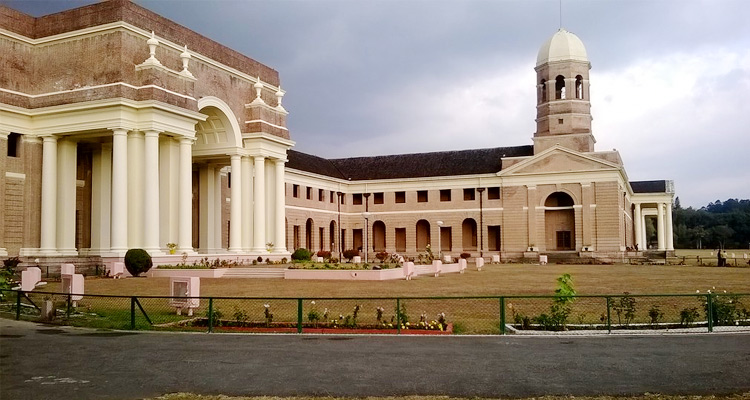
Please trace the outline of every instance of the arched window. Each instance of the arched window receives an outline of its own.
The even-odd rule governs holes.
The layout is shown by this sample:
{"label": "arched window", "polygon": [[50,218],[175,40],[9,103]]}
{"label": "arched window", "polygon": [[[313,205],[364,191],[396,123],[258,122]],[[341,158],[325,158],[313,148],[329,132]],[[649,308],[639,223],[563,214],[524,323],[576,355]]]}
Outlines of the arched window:
{"label": "arched window", "polygon": [[373,242],[373,251],[378,252],[384,252],[386,247],[386,227],[383,221],[378,220],[374,222],[372,228]]}
{"label": "arched window", "polygon": [[463,221],[462,226],[462,234],[463,248],[466,252],[466,250],[477,250],[477,224],[475,220],[471,218],[468,218]]}
{"label": "arched window", "polygon": [[571,207],[574,205],[574,201],[571,196],[566,193],[562,192],[554,192],[548,196],[548,197],[545,201],[545,207]]}
{"label": "arched window", "polygon": [[547,81],[544,79],[542,79],[541,82],[541,95],[540,100],[541,98],[541,103],[547,102]]}
{"label": "arched window", "polygon": [[577,75],[579,76],[576,76],[575,86],[576,94],[576,99],[583,99],[583,79],[581,75]]}
{"label": "arched window", "polygon": [[430,244],[430,225],[428,221],[424,220],[419,220],[416,225],[416,251],[420,252],[424,251],[427,245]]}
{"label": "arched window", "polygon": [[556,78],[555,86],[556,94],[556,99],[560,100],[561,99],[566,99],[566,95],[565,80],[563,76],[559,74]]}

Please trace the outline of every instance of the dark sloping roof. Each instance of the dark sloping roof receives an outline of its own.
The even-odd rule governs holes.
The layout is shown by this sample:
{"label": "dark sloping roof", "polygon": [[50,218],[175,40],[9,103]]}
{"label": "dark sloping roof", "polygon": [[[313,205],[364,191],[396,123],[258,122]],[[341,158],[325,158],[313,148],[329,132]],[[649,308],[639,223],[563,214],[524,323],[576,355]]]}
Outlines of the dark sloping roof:
{"label": "dark sloping roof", "polygon": [[533,156],[533,145],[522,146],[424,153],[331,159],[326,159],[291,150],[287,153],[289,160],[286,167],[337,178],[356,180],[390,179],[466,175],[496,173],[502,169],[501,157]]}
{"label": "dark sloping roof", "polygon": [[631,181],[630,183],[634,193],[666,193],[667,185],[667,180],[653,180],[651,181]]}

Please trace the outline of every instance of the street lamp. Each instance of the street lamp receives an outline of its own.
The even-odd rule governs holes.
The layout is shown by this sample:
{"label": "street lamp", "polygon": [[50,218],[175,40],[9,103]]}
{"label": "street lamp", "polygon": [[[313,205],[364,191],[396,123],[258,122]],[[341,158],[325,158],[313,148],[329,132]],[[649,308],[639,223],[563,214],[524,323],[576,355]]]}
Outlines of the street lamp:
{"label": "street lamp", "polygon": [[438,237],[438,255],[440,260],[442,261],[442,248],[441,244],[442,232],[442,227],[445,223],[441,220],[439,220],[435,223],[437,224],[439,228]]}
{"label": "street lamp", "polygon": [[365,220],[365,263],[368,263],[369,243],[369,219],[372,214],[366,211],[362,213],[362,215]]}

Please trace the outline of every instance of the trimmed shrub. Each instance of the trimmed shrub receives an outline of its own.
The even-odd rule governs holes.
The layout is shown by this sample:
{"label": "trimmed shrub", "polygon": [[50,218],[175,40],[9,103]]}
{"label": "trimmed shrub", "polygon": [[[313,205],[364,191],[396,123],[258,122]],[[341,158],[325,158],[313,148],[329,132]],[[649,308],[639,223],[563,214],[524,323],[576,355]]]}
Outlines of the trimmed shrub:
{"label": "trimmed shrub", "polygon": [[305,248],[298,248],[292,253],[291,258],[294,261],[309,261],[311,258],[312,252],[308,250]]}
{"label": "trimmed shrub", "polygon": [[382,262],[389,256],[389,253],[388,253],[384,251],[382,252],[378,252],[375,254],[376,258]]}
{"label": "trimmed shrub", "polygon": [[465,259],[467,259],[471,257],[471,254],[466,252],[464,252],[460,254],[460,258]]}
{"label": "trimmed shrub", "polygon": [[348,260],[349,261],[351,261],[353,257],[357,256],[359,255],[359,251],[353,249],[343,250],[342,256]]}
{"label": "trimmed shrub", "polygon": [[134,276],[139,276],[139,274],[144,273],[151,269],[153,265],[151,257],[144,249],[131,249],[126,252],[124,260],[125,266],[129,273]]}
{"label": "trimmed shrub", "polygon": [[324,260],[330,260],[331,258],[331,251],[321,250],[316,253],[316,254],[319,258],[320,257],[324,258]]}

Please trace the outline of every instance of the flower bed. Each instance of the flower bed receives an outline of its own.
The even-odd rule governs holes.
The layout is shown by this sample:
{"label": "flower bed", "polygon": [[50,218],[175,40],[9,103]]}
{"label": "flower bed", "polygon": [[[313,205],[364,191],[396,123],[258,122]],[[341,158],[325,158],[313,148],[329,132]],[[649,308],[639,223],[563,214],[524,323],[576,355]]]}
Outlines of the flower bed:
{"label": "flower bed", "polygon": [[[399,334],[398,329],[388,324],[359,324],[352,326],[325,324],[302,323],[302,333],[331,334]],[[243,322],[220,320],[215,322],[213,330],[222,331],[256,333],[298,333],[297,323],[277,322],[270,323],[258,322]],[[448,323],[441,326],[424,324],[406,325],[401,329],[400,334],[435,335],[453,334],[453,324]],[[182,326],[208,328],[208,318],[196,318],[188,321]]]}
{"label": "flower bed", "polygon": [[290,279],[327,280],[373,280],[371,281],[404,279],[404,269],[399,267],[399,268],[376,270],[336,270],[296,269],[286,269],[284,272],[284,279]]}

